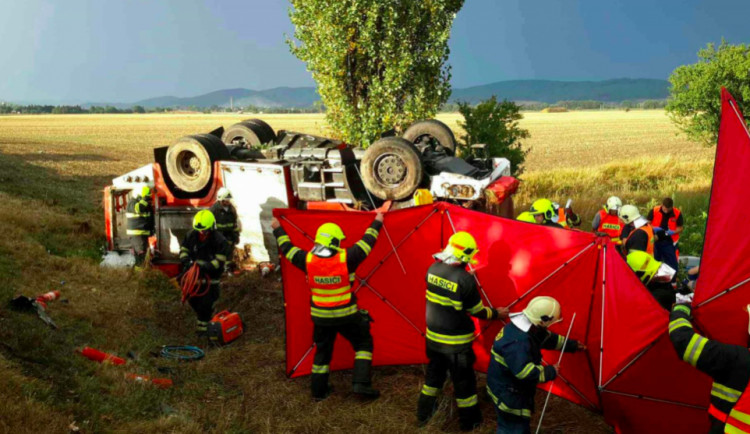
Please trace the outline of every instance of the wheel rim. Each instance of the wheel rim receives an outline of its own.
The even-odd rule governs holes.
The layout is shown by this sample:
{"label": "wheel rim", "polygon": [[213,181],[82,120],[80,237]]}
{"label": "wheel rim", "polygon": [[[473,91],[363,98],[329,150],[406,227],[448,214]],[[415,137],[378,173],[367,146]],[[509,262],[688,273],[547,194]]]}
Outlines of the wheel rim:
{"label": "wheel rim", "polygon": [[424,134],[415,138],[414,145],[418,147],[423,146],[428,147],[436,151],[439,148],[445,148],[447,152],[451,150],[447,147],[443,146],[435,137],[429,134]]}
{"label": "wheel rim", "polygon": [[243,146],[247,145],[247,142],[244,136],[238,136],[231,139],[230,143],[234,145]]}
{"label": "wheel rim", "polygon": [[385,153],[379,156],[378,156],[373,165],[373,171],[376,179],[379,184],[389,187],[396,187],[402,183],[406,177],[408,172],[405,162],[399,155],[392,153]]}
{"label": "wheel rim", "polygon": [[199,157],[195,153],[185,150],[187,151],[181,151],[177,156],[177,165],[180,175],[191,179],[197,179],[201,172],[202,166]]}

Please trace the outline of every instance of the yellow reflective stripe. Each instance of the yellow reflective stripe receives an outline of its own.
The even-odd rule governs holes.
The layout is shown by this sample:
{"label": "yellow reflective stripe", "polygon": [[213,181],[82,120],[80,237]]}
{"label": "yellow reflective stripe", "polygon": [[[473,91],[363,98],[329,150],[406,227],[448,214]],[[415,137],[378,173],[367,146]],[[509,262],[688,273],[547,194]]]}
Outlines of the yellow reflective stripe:
{"label": "yellow reflective stripe", "polygon": [[224,255],[220,254],[216,254],[215,257],[220,261],[226,261],[227,259],[228,258]]}
{"label": "yellow reflective stripe", "polygon": [[563,347],[565,340],[565,339],[563,336],[559,335],[557,337],[557,341],[555,349],[557,350],[561,350]]}
{"label": "yellow reflective stripe", "polygon": [[506,405],[501,401],[498,404],[498,408],[502,411],[511,414],[522,417],[530,418],[531,414],[531,409],[515,409],[511,408]]}
{"label": "yellow reflective stripe", "polygon": [[292,247],[288,253],[284,256],[290,261],[292,261],[293,258],[297,252],[301,251],[302,250],[296,247]]}
{"label": "yellow reflective stripe", "polygon": [[478,404],[478,398],[476,394],[473,395],[467,398],[456,398],[457,406],[460,408],[464,408],[473,406]]}
{"label": "yellow reflective stripe", "polygon": [[682,304],[678,305],[675,305],[673,309],[673,311],[680,311],[685,313],[689,315],[691,314],[691,309],[689,306]]}
{"label": "yellow reflective stripe", "polygon": [[685,327],[692,329],[692,325],[687,319],[681,318],[677,318],[679,319],[674,320],[669,323],[669,333],[671,333],[676,330],[680,328]]}
{"label": "yellow reflective stripe", "polygon": [[290,239],[291,238],[287,235],[283,235],[276,238],[279,245],[282,245],[287,242],[291,242]]}
{"label": "yellow reflective stripe", "polygon": [[314,295],[337,295],[345,293],[350,290],[351,286],[347,286],[345,287],[334,289],[328,289],[312,288],[311,290]]}
{"label": "yellow reflective stripe", "polygon": [[468,310],[469,313],[474,314],[475,314],[484,309],[484,306],[482,302],[480,300],[476,305]]}
{"label": "yellow reflective stripe", "polygon": [[702,351],[708,340],[704,338],[697,334],[694,334],[689,343],[687,347],[683,356],[683,360],[689,363],[695,367],[697,363]]}
{"label": "yellow reflective stripe", "polygon": [[126,234],[129,235],[150,235],[150,231],[146,230],[134,229],[127,229]]}
{"label": "yellow reflective stripe", "polygon": [[451,345],[457,345],[469,343],[473,341],[475,336],[474,333],[461,335],[447,335],[436,333],[427,328],[426,333],[426,337],[431,340],[440,343]]}
{"label": "yellow reflective stripe", "polygon": [[181,252],[179,256],[180,258],[184,258],[189,257],[189,254],[185,252]]}
{"label": "yellow reflective stripe", "polygon": [[347,293],[337,296],[325,296],[313,295],[312,298],[313,302],[320,303],[329,303],[345,301],[349,301],[351,298],[351,293]]}
{"label": "yellow reflective stripe", "polygon": [[[738,420],[746,424],[750,425],[750,415],[748,415],[748,414],[735,409],[731,409],[729,416]],[[740,432],[744,433],[746,431],[737,431]],[[729,426],[728,424],[726,428],[730,427]],[[728,432],[730,431],[726,431],[724,432]]]}
{"label": "yellow reflective stripe", "polygon": [[189,249],[188,248],[183,246],[180,250],[185,252],[189,252]]}
{"label": "yellow reflective stripe", "polygon": [[494,349],[495,348],[491,349],[491,354],[492,354],[494,359],[499,363],[504,366],[507,367],[507,365],[503,357],[497,353],[496,353]]}
{"label": "yellow reflective stripe", "polygon": [[306,256],[306,260],[308,264],[309,263],[313,260],[312,259],[313,256],[311,252],[308,252]]}
{"label": "yellow reflective stripe", "polygon": [[356,272],[355,274],[354,272],[349,274],[349,278],[350,282],[353,282],[354,281],[356,277]]}
{"label": "yellow reflective stripe", "polygon": [[440,389],[433,387],[429,386],[425,384],[422,387],[421,393],[425,395],[435,397],[438,393]]}
{"label": "yellow reflective stripe", "polygon": [[351,306],[343,308],[335,309],[323,309],[311,307],[311,315],[322,318],[335,318],[347,316],[357,312],[358,311],[357,304]]}
{"label": "yellow reflective stripe", "polygon": [[539,369],[540,372],[538,381],[539,383],[543,383],[546,382],[546,379],[544,371],[544,366],[540,365],[537,365],[536,368]]}
{"label": "yellow reflective stripe", "polygon": [[747,432],[743,430],[733,426],[728,423],[727,423],[724,428],[724,433],[729,434],[747,434]]}
{"label": "yellow reflective stripe", "polygon": [[346,254],[346,250],[342,250],[344,249],[340,250],[340,256],[339,254],[340,259],[340,263],[346,263],[347,259]]}
{"label": "yellow reflective stripe", "polygon": [[489,386],[486,386],[486,390],[488,394],[494,403],[497,405],[499,401],[497,397],[494,395]]}
{"label": "yellow reflective stripe", "polygon": [[327,373],[331,370],[329,365],[317,365],[313,364],[312,367],[312,373],[315,374],[322,374]]}
{"label": "yellow reflective stripe", "polygon": [[426,297],[428,301],[444,306],[448,307],[452,307],[458,311],[463,310],[463,304],[461,301],[457,301],[453,300],[448,297],[442,296],[435,294],[428,290],[426,293]]}
{"label": "yellow reflective stripe", "polygon": [[362,240],[361,240],[356,243],[357,247],[358,246],[364,251],[366,255],[369,255],[371,248],[369,244]]}
{"label": "yellow reflective stripe", "polygon": [[495,339],[495,341],[501,340],[500,339],[503,337],[504,333],[505,328],[504,330],[504,328],[500,330],[500,331],[497,335]]}
{"label": "yellow reflective stripe", "polygon": [[372,352],[366,351],[357,351],[355,354],[355,359],[372,360]]}
{"label": "yellow reflective stripe", "polygon": [[718,383],[713,383],[712,388],[711,395],[728,402],[733,403],[737,402],[742,394],[742,392],[728,387]]}
{"label": "yellow reflective stripe", "polygon": [[219,228],[232,228],[234,225],[234,223],[232,223],[218,224],[217,222],[216,227]]}
{"label": "yellow reflective stripe", "polygon": [[219,268],[220,266],[220,262],[217,260],[215,259],[210,262],[215,268]]}
{"label": "yellow reflective stripe", "polygon": [[524,379],[538,366],[533,363],[529,362],[524,367],[519,373],[515,374],[515,376],[519,379]]}
{"label": "yellow reflective stripe", "polygon": [[365,232],[366,235],[370,235],[377,239],[379,234],[379,232],[373,228],[368,228]]}

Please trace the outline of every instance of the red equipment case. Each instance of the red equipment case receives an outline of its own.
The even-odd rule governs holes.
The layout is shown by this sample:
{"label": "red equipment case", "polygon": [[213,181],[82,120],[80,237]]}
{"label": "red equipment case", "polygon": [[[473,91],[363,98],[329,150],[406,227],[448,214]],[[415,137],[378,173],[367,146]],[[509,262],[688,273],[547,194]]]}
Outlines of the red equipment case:
{"label": "red equipment case", "polygon": [[214,316],[208,326],[208,336],[211,341],[222,344],[227,344],[235,340],[243,334],[244,330],[244,325],[239,314],[235,312],[223,311]]}

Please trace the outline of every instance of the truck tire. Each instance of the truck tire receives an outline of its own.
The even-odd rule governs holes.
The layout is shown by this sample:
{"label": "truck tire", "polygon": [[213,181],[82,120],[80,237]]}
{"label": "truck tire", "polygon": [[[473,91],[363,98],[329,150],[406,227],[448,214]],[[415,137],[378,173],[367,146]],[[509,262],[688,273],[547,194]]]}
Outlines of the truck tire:
{"label": "truck tire", "polygon": [[176,187],[187,193],[194,193],[209,188],[214,178],[214,161],[229,159],[229,153],[226,147],[218,137],[208,134],[187,136],[182,138],[168,148],[166,156],[166,169],[169,176]]}
{"label": "truck tire", "polygon": [[248,119],[233,125],[226,130],[222,137],[222,141],[227,145],[237,145],[249,148],[258,148],[262,145],[270,143],[275,143],[276,139],[276,135],[271,127],[263,121],[258,119]]}
{"label": "truck tire", "polygon": [[452,131],[447,125],[440,121],[432,119],[419,121],[411,125],[403,134],[403,138],[414,144],[417,148],[422,149],[426,146],[434,146],[439,145],[443,147],[448,155],[454,156],[456,148],[456,140]]}
{"label": "truck tire", "polygon": [[384,200],[400,200],[411,196],[422,181],[423,171],[420,155],[415,146],[407,140],[397,137],[388,137],[377,140],[366,150],[361,161],[361,168],[362,180],[366,188],[377,197]]}

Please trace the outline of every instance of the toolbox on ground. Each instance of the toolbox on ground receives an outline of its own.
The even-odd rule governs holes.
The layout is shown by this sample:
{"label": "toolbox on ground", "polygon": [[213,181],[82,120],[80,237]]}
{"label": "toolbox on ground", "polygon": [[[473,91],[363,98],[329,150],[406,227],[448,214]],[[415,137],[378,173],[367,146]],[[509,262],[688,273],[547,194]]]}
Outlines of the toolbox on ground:
{"label": "toolbox on ground", "polygon": [[244,330],[244,325],[239,314],[235,312],[223,311],[214,316],[208,326],[208,336],[211,341],[221,344],[227,344],[235,340],[243,334]]}

